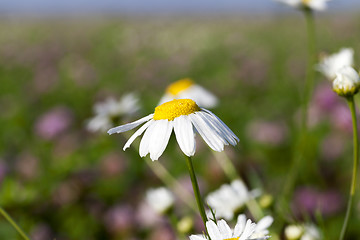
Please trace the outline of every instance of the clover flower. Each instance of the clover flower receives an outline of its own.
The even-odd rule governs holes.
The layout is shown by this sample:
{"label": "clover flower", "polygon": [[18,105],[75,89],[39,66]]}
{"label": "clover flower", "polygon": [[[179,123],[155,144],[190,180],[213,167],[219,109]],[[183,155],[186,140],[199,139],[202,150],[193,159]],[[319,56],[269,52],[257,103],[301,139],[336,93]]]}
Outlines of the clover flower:
{"label": "clover flower", "polygon": [[126,143],[122,150],[126,150],[137,137],[144,133],[140,143],[139,152],[140,156],[145,157],[149,152],[151,160],[158,160],[164,151],[168,143],[171,134],[174,128],[176,138],[181,150],[188,156],[194,156],[196,147],[195,144],[194,131],[198,132],[211,149],[218,151],[223,151],[225,145],[236,145],[239,140],[235,134],[214,114],[208,110],[201,108],[191,99],[178,99],[167,102],[155,108],[155,112],[134,122],[123,125],[113,128],[108,131],[109,134],[125,132],[130,130],[138,126],[143,123],[146,123],[134,133]]}
{"label": "clover flower", "polygon": [[[257,224],[252,222],[249,218],[247,221],[244,214],[238,216],[237,222],[233,230],[229,227],[225,220],[221,219],[216,223],[211,220],[206,222],[206,228],[211,240],[252,240],[250,239],[262,240],[270,238],[267,228],[272,224],[273,220],[272,216],[267,216],[261,219]],[[200,235],[191,235],[189,240],[207,240],[206,236]]]}
{"label": "clover flower", "polygon": [[343,48],[338,52],[328,56],[324,56],[321,60],[319,64],[317,64],[316,69],[323,74],[330,80],[334,80],[336,76],[336,72],[340,70],[342,67],[347,66],[352,66],[354,61],[353,56],[355,51],[351,48]]}
{"label": "clover flower", "polygon": [[327,5],[326,5],[329,0],[275,0],[277,1],[295,8],[308,8],[312,10],[321,11],[326,9]]}
{"label": "clover flower", "polygon": [[199,85],[195,84],[190,78],[185,78],[177,81],[171,84],[167,87],[166,92],[160,100],[159,105],[174,99],[191,99],[195,101],[199,106],[207,108],[212,108],[216,106],[219,100],[211,93],[204,88]]}
{"label": "clover flower", "polygon": [[164,214],[173,206],[174,202],[174,197],[171,191],[164,187],[159,187],[161,188],[151,189],[146,192],[146,202],[150,205],[153,210],[159,214]]}
{"label": "clover flower", "polygon": [[260,193],[258,189],[249,192],[243,181],[238,180],[234,180],[230,184],[226,184],[222,185],[219,189],[211,193],[206,197],[206,201],[210,207],[214,210],[216,217],[222,217],[226,219],[226,220],[230,220],[234,218],[234,213],[241,208],[251,199],[257,197]]}
{"label": "clover flower", "polygon": [[336,77],[334,81],[333,82],[333,89],[338,95],[346,97],[351,96],[352,96],[358,92],[360,87],[360,78],[358,72],[357,72],[351,67],[347,66],[340,69],[340,70],[336,72]]}
{"label": "clover flower", "polygon": [[114,125],[113,121],[123,116],[131,116],[139,111],[140,107],[138,103],[138,99],[134,93],[130,93],[125,95],[118,101],[113,98],[109,98],[102,102],[98,103],[94,105],[94,110],[95,116],[89,120],[86,127],[89,131],[94,132],[100,131],[104,132],[110,128]]}

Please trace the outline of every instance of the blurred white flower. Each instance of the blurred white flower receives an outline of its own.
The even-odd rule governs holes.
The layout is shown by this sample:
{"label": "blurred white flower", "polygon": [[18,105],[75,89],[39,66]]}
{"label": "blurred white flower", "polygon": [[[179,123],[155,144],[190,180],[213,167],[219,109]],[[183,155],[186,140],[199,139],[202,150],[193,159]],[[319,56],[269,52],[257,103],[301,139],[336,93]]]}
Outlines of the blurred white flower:
{"label": "blurred white flower", "polygon": [[302,224],[298,225],[290,225],[285,228],[285,238],[288,240],[318,240],[322,239],[319,229],[314,225],[312,224]]}
{"label": "blurred white flower", "polygon": [[202,87],[196,84],[189,78],[185,78],[177,81],[171,84],[167,87],[166,92],[161,99],[158,105],[160,105],[166,102],[170,101],[174,99],[191,99],[195,101],[200,107],[211,108],[215,107],[218,103],[218,99],[211,93]]}
{"label": "blurred white flower", "polygon": [[[239,215],[237,222],[233,230],[229,227],[225,220],[221,220],[217,221],[217,224],[211,220],[206,222],[206,228],[210,236],[211,240],[248,240],[252,239],[261,240],[270,238],[267,228],[272,224],[273,220],[272,216],[267,216],[261,219],[257,224],[252,222],[249,218],[247,221],[245,215]],[[191,235],[189,240],[207,240],[206,236],[200,235]]]}
{"label": "blurred white flower", "polygon": [[333,89],[338,95],[343,96],[351,96],[357,93],[360,87],[360,78],[358,72],[351,67],[347,66],[340,69],[340,70],[336,72],[336,77],[334,81],[333,82]]}
{"label": "blurred white flower", "polygon": [[113,98],[109,98],[102,102],[94,104],[94,109],[95,116],[88,121],[87,125],[87,129],[92,132],[100,131],[104,132],[113,126],[113,119],[120,118],[124,116],[133,116],[140,110],[139,101],[137,97],[134,93],[130,93],[125,95],[118,101]]}
{"label": "blurred white flower", "polygon": [[275,0],[275,1],[283,3],[292,7],[300,8],[302,7],[309,8],[313,10],[321,11],[326,9],[327,5],[327,2],[331,0]]}
{"label": "blurred white flower", "polygon": [[329,80],[333,80],[336,76],[336,72],[345,66],[352,66],[354,61],[353,56],[355,51],[351,48],[343,48],[338,52],[328,56],[324,56],[321,60],[319,64],[317,64],[316,69],[326,76]]}
{"label": "blurred white flower", "polygon": [[223,218],[230,220],[234,218],[234,213],[241,208],[251,199],[256,197],[260,195],[260,190],[256,189],[249,192],[243,181],[239,180],[234,180],[230,185],[226,184],[222,185],[219,189],[211,193],[206,197],[206,201],[209,206],[214,210],[216,217]]}
{"label": "blurred white flower", "polygon": [[159,187],[161,188],[151,189],[146,192],[146,202],[150,205],[153,210],[159,214],[165,214],[174,204],[174,196],[172,192],[166,188],[164,187]]}
{"label": "blurred white flower", "polygon": [[206,143],[214,150],[219,152],[224,150],[224,145],[236,145],[239,140],[236,136],[218,117],[208,110],[201,108],[191,99],[178,99],[163,104],[155,108],[155,112],[134,122],[113,128],[108,131],[109,134],[125,132],[134,128],[145,122],[145,124],[134,133],[126,143],[123,150],[129,147],[133,141],[145,131],[145,133],[140,143],[139,153],[142,158],[149,153],[152,160],[158,160],[164,151],[167,145],[173,129],[175,133],[178,144],[186,156],[194,156],[196,147],[195,145],[194,130],[199,133]]}

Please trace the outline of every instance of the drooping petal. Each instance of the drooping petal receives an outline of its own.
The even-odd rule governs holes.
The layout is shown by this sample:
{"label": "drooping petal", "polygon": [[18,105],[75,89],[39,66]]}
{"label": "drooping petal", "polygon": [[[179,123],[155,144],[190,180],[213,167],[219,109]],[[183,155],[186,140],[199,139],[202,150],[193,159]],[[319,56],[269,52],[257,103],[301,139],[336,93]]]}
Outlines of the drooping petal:
{"label": "drooping petal", "polygon": [[174,130],[176,137],[178,143],[181,149],[184,153],[185,155],[189,156],[193,156],[195,152],[195,147],[196,149],[195,143],[193,127],[191,121],[188,116],[184,115],[174,119]]}
{"label": "drooping petal", "polygon": [[211,111],[202,108],[201,110],[209,114],[212,120],[214,120],[213,123],[215,124],[221,129],[227,133],[227,137],[228,136],[234,140],[236,141],[229,140],[229,143],[234,146],[239,142],[239,139],[225,123],[213,113]]}
{"label": "drooping petal", "polygon": [[145,131],[154,120],[151,120],[146,123],[133,134],[126,143],[123,148],[124,151],[130,146],[133,141]]}
{"label": "drooping petal", "polygon": [[222,237],[223,238],[228,239],[226,238],[231,238],[232,236],[232,231],[231,229],[226,222],[227,221],[220,219],[222,220],[217,221],[217,225],[219,230]]}
{"label": "drooping petal", "polygon": [[217,226],[213,221],[207,221],[206,224],[206,228],[211,239],[212,240],[221,240],[223,239]]}
{"label": "drooping petal", "polygon": [[149,147],[151,139],[152,134],[154,134],[154,128],[156,121],[152,121],[152,122],[146,130],[141,140],[139,148],[139,154],[141,157],[145,157],[149,152]]}
{"label": "drooping petal", "polygon": [[211,148],[215,151],[221,152],[224,148],[224,145],[221,139],[218,138],[213,129],[210,128],[199,115],[196,114],[196,111],[195,113],[188,115],[195,128],[199,133],[204,140],[209,146]]}
{"label": "drooping petal", "polygon": [[123,125],[117,127],[111,128],[109,131],[108,129],[108,134],[112,135],[111,134],[124,132],[132,129],[149,120],[153,117],[154,114],[151,114],[138,120],[134,122]]}
{"label": "drooping petal", "polygon": [[150,140],[149,147],[150,157],[153,161],[156,160],[161,156],[165,149],[168,143],[170,136],[172,132],[173,125],[173,121],[168,121],[167,119],[165,120],[156,120],[154,123],[154,129],[152,135],[150,136]]}

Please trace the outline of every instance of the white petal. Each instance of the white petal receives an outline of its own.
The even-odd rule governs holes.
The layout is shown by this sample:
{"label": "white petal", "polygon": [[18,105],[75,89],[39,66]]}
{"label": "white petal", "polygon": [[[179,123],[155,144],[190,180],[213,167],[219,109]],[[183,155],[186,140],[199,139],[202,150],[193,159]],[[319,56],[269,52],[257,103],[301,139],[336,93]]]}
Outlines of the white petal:
{"label": "white petal", "polygon": [[166,92],[160,100],[158,104],[158,106],[166,102],[168,102],[176,98],[174,95],[167,93]]}
{"label": "white petal", "polygon": [[146,123],[133,134],[126,143],[123,148],[123,150],[127,149],[136,138],[137,137],[141,135],[149,126],[154,120],[151,120]]}
{"label": "white petal", "polygon": [[151,139],[151,137],[153,133],[154,126],[156,121],[154,120],[149,126],[146,130],[141,140],[139,148],[139,154],[141,157],[145,157],[149,152],[149,147]]}
{"label": "white petal", "polygon": [[236,140],[234,141],[230,141],[228,142],[234,146],[239,142],[239,139],[225,123],[213,113],[211,111],[202,108],[202,112],[203,111],[209,114],[212,119],[214,123],[214,124],[218,125],[218,127],[224,131],[226,131],[227,135],[228,136],[232,136],[229,138]]}
{"label": "white petal", "polygon": [[138,120],[134,122],[123,125],[113,128],[112,127],[109,131],[108,129],[108,134],[112,135],[111,134],[124,132],[132,129],[145,122],[149,120],[153,117],[154,114],[151,114]]}
{"label": "white petal", "polygon": [[257,224],[251,223],[253,222],[249,219],[248,219],[245,226],[243,233],[242,233],[240,238],[238,239],[241,240],[245,240],[252,235],[255,229],[256,225]]}
{"label": "white petal", "polygon": [[189,156],[193,156],[195,152],[195,143],[193,127],[191,121],[188,116],[183,115],[174,119],[174,130],[176,137],[178,143],[181,149],[184,153],[185,155]]}
{"label": "white petal", "polygon": [[269,227],[270,227],[273,222],[273,218],[270,216],[266,216],[264,217],[257,223],[255,231],[261,231],[265,230]]}
{"label": "white petal", "polygon": [[199,106],[208,108],[212,108],[216,106],[218,104],[218,100],[215,95],[214,95],[210,92],[204,88],[198,85],[195,84],[183,91],[178,94],[177,98],[189,98],[195,101]]}
{"label": "white petal", "polygon": [[196,114],[196,111],[195,113],[188,115],[191,120],[191,121],[196,129],[204,140],[209,146],[209,147],[218,152],[223,151],[224,147],[224,145],[221,139],[219,139],[213,129],[208,126],[200,116]]}
{"label": "white petal", "polygon": [[150,143],[149,147],[150,157],[153,161],[158,159],[161,156],[165,149],[167,145],[172,131],[173,125],[173,121],[163,120],[156,120],[154,123],[154,128],[151,136],[150,137]]}
{"label": "white petal", "polygon": [[211,239],[212,240],[221,240],[223,239],[217,226],[213,221],[207,221],[206,224],[206,228],[208,232]]}
{"label": "white petal", "polygon": [[234,237],[239,237],[242,233],[244,230],[246,222],[246,218],[244,214],[242,214],[238,216],[237,222],[235,226],[234,233]]}
{"label": "white petal", "polygon": [[190,238],[190,240],[208,240],[204,237],[201,237],[196,235],[192,235],[188,238]]}
{"label": "white petal", "polygon": [[227,221],[220,219],[222,220],[217,221],[218,228],[222,237],[223,238],[228,239],[226,238],[230,238],[232,237],[232,233],[231,229],[226,222]]}

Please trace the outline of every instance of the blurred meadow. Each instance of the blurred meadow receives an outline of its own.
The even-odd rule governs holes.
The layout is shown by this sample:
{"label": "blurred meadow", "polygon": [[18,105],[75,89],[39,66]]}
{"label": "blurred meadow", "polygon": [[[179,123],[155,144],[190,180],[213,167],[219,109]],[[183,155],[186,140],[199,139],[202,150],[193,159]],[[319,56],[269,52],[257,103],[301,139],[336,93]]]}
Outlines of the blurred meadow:
{"label": "blurred meadow", "polygon": [[[151,17],[147,16],[60,19],[56,18],[0,18],[0,204],[34,240],[107,239],[137,239],[164,240],[176,239],[170,220],[151,211],[144,201],[146,190],[164,185],[140,158],[137,148],[121,150],[130,135],[125,134],[109,135],[105,133],[91,133],[86,128],[86,123],[93,115],[93,105],[111,96],[117,99],[129,92],[135,92],[140,99],[141,111],[134,117],[118,123],[126,123],[152,113],[167,86],[176,80],[189,77],[219,97],[219,105],[212,111],[224,121],[241,140],[236,147],[226,147],[225,151],[250,189],[258,188],[263,191],[259,201],[265,212],[275,217],[270,230],[271,239],[284,239],[284,225],[277,221],[280,217],[276,207],[278,198],[283,190],[299,132],[301,96],[304,86],[307,53],[305,21],[299,12],[294,11],[289,14],[257,15]],[[352,160],[352,132],[351,117],[344,100],[331,90],[331,83],[317,72],[309,108],[309,131],[304,159],[289,204],[293,221],[316,222],[326,239],[337,239],[343,221],[351,178]],[[352,47],[355,52],[355,62],[359,63],[360,40],[360,14],[315,14],[316,23],[317,47],[318,52],[334,52],[343,47]],[[197,136],[197,150],[193,160],[197,173],[201,191],[204,195],[229,182],[205,143]],[[173,134],[167,148],[159,160],[180,183],[192,193],[190,180],[187,172],[185,160]],[[203,231],[201,219],[177,198],[174,210],[178,218],[189,216],[195,221],[194,234]],[[347,239],[358,239],[360,232],[360,201],[357,193]],[[22,239],[6,220],[0,217],[0,239],[10,240]],[[186,233],[181,239],[188,239]]]}

